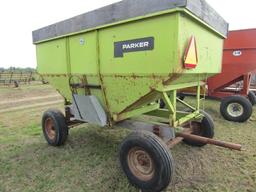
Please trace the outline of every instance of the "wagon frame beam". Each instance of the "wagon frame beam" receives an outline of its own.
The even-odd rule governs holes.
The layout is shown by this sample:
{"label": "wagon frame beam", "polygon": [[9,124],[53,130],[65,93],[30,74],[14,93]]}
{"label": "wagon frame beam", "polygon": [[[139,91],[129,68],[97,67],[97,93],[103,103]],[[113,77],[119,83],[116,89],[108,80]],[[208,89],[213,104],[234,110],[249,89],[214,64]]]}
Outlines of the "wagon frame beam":
{"label": "wagon frame beam", "polygon": [[[153,95],[158,94],[159,94],[159,97],[165,102],[166,106],[167,109],[160,109],[160,107],[159,103],[155,102],[155,104],[150,104],[150,100],[148,100],[149,104],[145,104],[145,106],[138,108],[133,108],[133,104],[130,108],[130,110],[126,110],[118,114],[114,114],[112,119],[116,122],[118,122],[134,116],[138,116],[142,114],[146,114],[146,115],[165,118],[169,120],[169,125],[172,127],[178,127],[189,121],[202,118],[203,116],[200,112],[200,88],[202,84],[202,82],[198,82],[200,83],[190,83],[182,84],[180,90],[184,87],[194,85],[196,84],[197,88],[196,107],[192,106],[184,101],[180,100],[177,96],[177,89],[173,89],[173,87],[171,86],[163,87]],[[189,109],[189,111],[187,112],[182,112],[177,110],[177,102],[180,103]]]}

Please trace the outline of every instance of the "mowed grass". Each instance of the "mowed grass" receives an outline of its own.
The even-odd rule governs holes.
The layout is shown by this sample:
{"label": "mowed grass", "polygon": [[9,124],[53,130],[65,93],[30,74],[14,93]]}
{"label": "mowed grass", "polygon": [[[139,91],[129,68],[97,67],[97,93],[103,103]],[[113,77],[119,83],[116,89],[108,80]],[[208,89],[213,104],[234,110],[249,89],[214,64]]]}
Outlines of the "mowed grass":
{"label": "mowed grass", "polygon": [[[90,125],[82,125],[70,130],[70,134],[67,142],[65,146],[57,148],[48,146],[43,137],[41,130],[41,115],[48,107],[41,107],[27,110],[0,114],[0,191],[6,192],[13,191],[40,191],[44,192],[67,191],[81,191],[98,192],[96,191],[137,192],[139,190],[131,186],[122,172],[119,166],[118,159],[118,148],[120,143],[129,132],[128,130],[118,128],[108,129]],[[177,145],[171,152],[174,158],[176,166],[175,177],[173,182],[166,191],[171,192],[191,192],[195,191],[208,192],[256,192],[256,151],[255,147],[256,141],[256,115],[254,114],[250,121],[242,124],[229,122],[225,121],[219,113],[219,102],[210,100],[205,101],[205,110],[212,115],[214,120],[216,129],[215,134],[217,138],[236,143],[241,143],[244,147],[245,151],[240,152],[228,150],[213,146],[208,146],[201,148],[195,148],[182,144]],[[42,86],[36,86],[38,91],[47,89]],[[62,105],[51,106],[53,107],[63,109]],[[186,98],[187,101],[192,102],[192,98]],[[16,94],[12,89],[11,94]],[[8,93],[5,89],[4,94]],[[0,89],[0,98],[2,93]],[[51,93],[51,89],[47,87]],[[27,91],[31,91],[30,87]]]}

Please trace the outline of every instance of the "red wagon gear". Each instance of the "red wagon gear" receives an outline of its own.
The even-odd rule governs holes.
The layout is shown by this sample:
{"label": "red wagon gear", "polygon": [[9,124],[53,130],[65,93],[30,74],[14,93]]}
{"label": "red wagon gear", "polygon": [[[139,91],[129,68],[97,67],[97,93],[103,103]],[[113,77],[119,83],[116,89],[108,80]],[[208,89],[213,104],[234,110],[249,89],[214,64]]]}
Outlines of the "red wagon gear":
{"label": "red wagon gear", "polygon": [[[224,118],[231,121],[235,121],[242,122],[248,120],[250,117],[252,112],[252,108],[251,104],[256,104],[256,99],[254,93],[250,91],[250,83],[252,74],[256,72],[256,29],[249,29],[243,30],[230,31],[227,39],[224,44],[223,58],[222,73],[208,79],[207,83],[208,85],[208,95],[214,97],[222,99],[221,104],[220,111]],[[234,88],[227,88],[232,85],[241,81],[243,82],[242,86],[238,89]],[[250,103],[244,98],[249,98]]]}
{"label": "red wagon gear", "polygon": [[[222,71],[223,72],[215,76],[211,77],[207,80],[207,88],[206,92],[208,97],[214,98],[221,99],[220,111],[222,115],[226,120],[238,122],[242,122],[247,121],[250,117],[252,113],[252,107],[256,102],[256,97],[254,93],[250,91],[250,86],[251,78],[252,74],[256,73],[256,29],[246,29],[244,30],[240,30],[230,31],[226,40],[225,39],[223,54]],[[190,89],[191,90],[184,90],[185,95],[190,94],[195,91]]]}

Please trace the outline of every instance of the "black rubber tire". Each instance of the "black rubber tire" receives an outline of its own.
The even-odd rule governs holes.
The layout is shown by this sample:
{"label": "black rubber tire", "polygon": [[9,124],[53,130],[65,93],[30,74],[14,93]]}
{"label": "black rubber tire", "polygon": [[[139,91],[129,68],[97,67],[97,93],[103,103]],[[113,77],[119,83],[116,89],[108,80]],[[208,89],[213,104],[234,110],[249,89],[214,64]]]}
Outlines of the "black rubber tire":
{"label": "black rubber tire", "polygon": [[[177,96],[177,98],[183,101],[185,99],[185,95],[181,93],[178,93]],[[163,99],[160,99],[160,109],[164,109],[166,105]]]}
{"label": "black rubber tire", "polygon": [[[233,96],[227,97],[221,100],[220,111],[225,120],[236,122],[244,122],[248,120],[251,117],[252,113],[252,105],[248,99],[242,96],[236,95],[237,96]],[[228,113],[228,106],[233,103],[237,103],[240,104],[243,108],[244,111],[240,116],[236,117],[233,116]]]}
{"label": "black rubber tire", "polygon": [[256,96],[254,92],[253,91],[249,91],[248,98],[252,105],[255,105],[256,103]]}
{"label": "black rubber tire", "polygon": [[[66,123],[64,115],[60,111],[56,110],[46,110],[48,111],[44,112],[42,119],[42,128],[44,136],[49,145],[54,146],[59,146],[64,145],[67,139],[68,135],[68,127]],[[54,124],[55,131],[56,135],[55,135],[54,139],[50,139],[46,131],[46,120],[49,118],[51,118]]]}
{"label": "black rubber tire", "polygon": [[181,93],[178,93],[177,96],[179,99],[183,101],[185,98],[185,94]]}
{"label": "black rubber tire", "polygon": [[[127,138],[126,137],[120,146],[119,154],[119,158],[121,166],[128,179],[131,184],[145,192],[159,192],[163,190],[168,187],[171,182],[173,178],[174,170],[174,162],[169,150],[164,142],[154,134],[147,131],[139,131],[131,133]],[[129,167],[128,160],[128,155],[131,149],[133,149],[136,147],[141,148],[149,154],[151,158],[154,163],[155,171],[151,179],[147,181],[144,181],[135,176],[132,172]]]}
{"label": "black rubber tire", "polygon": [[159,103],[160,101],[160,109],[164,109],[166,105],[164,101],[162,100],[164,99],[160,99]]}
{"label": "black rubber tire", "polygon": [[[204,111],[201,110],[200,112],[204,115],[203,119],[199,122],[197,121],[194,121],[200,125],[200,131],[196,133],[197,132],[192,132],[192,134],[200,136],[209,138],[213,138],[214,136],[214,122],[212,118],[209,114]],[[206,145],[207,144],[195,141],[189,140],[184,139],[183,142],[191,146],[202,147]]]}

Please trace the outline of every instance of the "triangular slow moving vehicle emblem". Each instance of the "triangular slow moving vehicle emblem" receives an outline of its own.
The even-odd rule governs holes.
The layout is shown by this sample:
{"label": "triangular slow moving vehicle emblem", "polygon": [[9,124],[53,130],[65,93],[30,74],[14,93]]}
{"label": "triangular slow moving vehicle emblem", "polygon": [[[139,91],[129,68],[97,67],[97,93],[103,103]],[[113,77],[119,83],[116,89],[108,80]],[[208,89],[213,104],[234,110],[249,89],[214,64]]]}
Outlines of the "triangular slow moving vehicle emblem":
{"label": "triangular slow moving vehicle emblem", "polygon": [[196,44],[196,40],[194,36],[193,35],[190,39],[189,44],[186,50],[184,58],[184,67],[187,69],[192,69],[196,68],[196,67],[198,63],[197,48]]}

